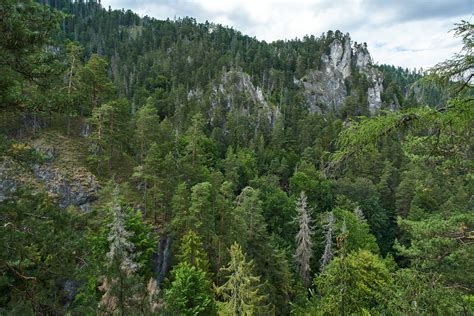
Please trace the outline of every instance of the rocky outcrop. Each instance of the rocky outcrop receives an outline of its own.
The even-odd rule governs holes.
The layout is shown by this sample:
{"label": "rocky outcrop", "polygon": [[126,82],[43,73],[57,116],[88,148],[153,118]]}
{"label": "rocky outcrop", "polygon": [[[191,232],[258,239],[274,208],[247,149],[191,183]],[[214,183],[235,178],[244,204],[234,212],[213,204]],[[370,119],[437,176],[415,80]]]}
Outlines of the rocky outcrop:
{"label": "rocky outcrop", "polygon": [[381,95],[383,91],[383,76],[381,72],[377,68],[373,67],[372,59],[367,49],[366,44],[359,44],[355,43],[353,51],[354,51],[354,62],[357,69],[361,72],[366,75],[370,85],[367,92],[367,98],[369,110],[372,116],[381,108],[382,102]]}
{"label": "rocky outcrop", "polygon": [[100,185],[95,176],[83,166],[84,157],[80,156],[79,144],[74,143],[71,139],[67,139],[60,135],[55,135],[52,137],[45,137],[35,140],[32,145],[38,151],[46,158],[45,163],[32,165],[32,170],[35,177],[43,183],[46,190],[50,194],[56,199],[61,208],[66,208],[70,206],[76,206],[85,211],[89,210],[90,203],[96,200]]}
{"label": "rocky outcrop", "polygon": [[262,124],[267,124],[274,125],[280,114],[279,108],[271,104],[266,99],[263,91],[259,86],[255,87],[251,80],[250,75],[239,70],[233,70],[224,72],[218,83],[214,85],[210,95],[210,111],[209,115],[212,124],[217,112],[223,110],[227,113],[233,110],[238,111],[241,116],[251,116],[256,117],[256,127]]}
{"label": "rocky outcrop", "polygon": [[351,72],[351,58],[352,54],[350,37],[347,33],[342,39],[334,39],[330,46],[330,55],[322,55],[322,60],[327,72],[329,70],[327,66],[332,66],[332,69],[336,70],[342,74],[342,78],[345,79],[350,76]]}
{"label": "rocky outcrop", "polygon": [[97,199],[97,195],[100,188],[100,184],[93,174],[88,171],[82,164],[83,160],[79,155],[80,150],[78,150],[79,144],[58,134],[52,135],[44,134],[29,142],[32,148],[39,152],[43,158],[42,163],[36,163],[32,165],[25,163],[19,163],[8,157],[3,157],[0,160],[0,202],[20,188],[26,186],[34,190],[47,192],[50,197],[57,202],[61,208],[66,208],[70,206],[75,206],[84,211],[89,210],[90,203]]}
{"label": "rocky outcrop", "polygon": [[350,38],[347,34],[341,38],[335,38],[329,46],[328,54],[324,54],[321,58],[321,65],[320,69],[308,70],[306,75],[299,80],[295,78],[294,82],[301,87],[304,95],[307,107],[311,112],[340,111],[348,94],[346,85],[346,81],[351,75],[354,70],[364,74],[367,78],[370,86],[367,90],[367,105],[370,112],[373,116],[380,109],[382,104],[381,95],[383,91],[383,77],[381,72],[373,66],[372,59],[367,49],[366,44],[357,44],[356,42],[352,48]]}
{"label": "rocky outcrop", "polygon": [[322,71],[317,70],[309,71],[307,75],[300,81],[303,88],[306,104],[310,111],[314,113],[321,113],[326,110],[338,111],[341,108],[347,93],[346,87],[341,73],[332,68],[332,65],[326,64],[326,68]]}
{"label": "rocky outcrop", "polygon": [[41,165],[37,164],[33,166],[33,171],[35,176],[44,183],[46,190],[56,198],[60,207],[62,208],[66,208],[70,206],[78,206],[81,210],[85,211],[89,210],[90,203],[96,200],[99,187],[98,183],[94,176],[81,168],[77,168],[72,174],[68,174],[58,167],[54,167],[48,163]]}
{"label": "rocky outcrop", "polygon": [[43,184],[39,181],[32,175],[31,168],[24,164],[16,161],[10,157],[4,156],[6,157],[0,157],[0,202],[4,201],[7,198],[13,194],[18,190],[22,188],[28,187],[36,189],[41,191],[45,190]]}
{"label": "rocky outcrop", "polygon": [[349,77],[351,73],[351,59],[352,53],[349,35],[345,35],[342,39],[334,39],[329,48],[329,54],[321,56],[321,69],[317,70],[309,70],[303,78],[296,82],[302,86],[306,104],[311,112],[322,112],[326,110],[337,111],[341,108],[347,93],[345,79]]}
{"label": "rocky outcrop", "polygon": [[0,163],[0,202],[4,201],[8,196],[15,192],[20,185],[21,185],[21,181],[17,178],[18,174],[17,167],[13,161],[9,159],[3,159]]}

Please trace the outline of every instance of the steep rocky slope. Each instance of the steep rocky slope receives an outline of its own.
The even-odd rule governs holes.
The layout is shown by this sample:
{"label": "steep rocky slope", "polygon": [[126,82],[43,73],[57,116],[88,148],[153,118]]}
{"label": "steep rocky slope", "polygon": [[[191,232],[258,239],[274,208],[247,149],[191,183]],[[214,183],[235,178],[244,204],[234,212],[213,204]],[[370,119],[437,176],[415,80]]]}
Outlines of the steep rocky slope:
{"label": "steep rocky slope", "polygon": [[352,43],[348,33],[340,39],[336,37],[329,46],[328,53],[321,56],[321,69],[309,69],[306,75],[300,79],[295,79],[295,83],[300,85],[304,92],[306,103],[311,112],[322,112],[330,110],[337,112],[341,110],[345,99],[349,94],[347,87],[346,80],[357,71],[367,77],[369,85],[367,92],[367,105],[371,114],[374,115],[382,106],[381,94],[383,91],[383,75],[374,65],[366,44],[362,44]]}
{"label": "steep rocky slope", "polygon": [[37,161],[24,161],[7,157],[1,157],[0,164],[0,201],[4,199],[8,194],[25,186],[32,187],[40,191],[46,191],[61,208],[76,207],[84,211],[89,210],[90,203],[96,200],[100,185],[98,180],[86,167],[82,148],[84,147],[81,140],[71,137],[66,137],[57,132],[40,131],[33,137],[22,139],[21,142],[12,144],[12,147],[21,148],[16,150],[26,150],[33,151],[41,158]]}

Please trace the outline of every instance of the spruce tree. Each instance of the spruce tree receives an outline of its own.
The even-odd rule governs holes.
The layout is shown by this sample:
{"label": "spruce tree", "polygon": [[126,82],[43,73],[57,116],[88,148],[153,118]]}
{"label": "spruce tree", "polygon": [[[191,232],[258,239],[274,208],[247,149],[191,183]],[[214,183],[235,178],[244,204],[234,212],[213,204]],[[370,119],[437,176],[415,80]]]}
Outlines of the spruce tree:
{"label": "spruce tree", "polygon": [[239,244],[235,243],[230,248],[230,260],[227,266],[220,269],[224,273],[228,273],[227,280],[225,283],[216,289],[217,294],[222,297],[223,301],[218,303],[219,310],[220,314],[227,315],[249,315],[258,314],[265,309],[264,303],[267,297],[262,295],[260,289],[260,277],[253,276],[253,261],[247,261],[243,252]]}
{"label": "spruce tree", "polygon": [[117,313],[120,315],[126,315],[132,308],[132,306],[136,304],[134,295],[139,291],[137,289],[140,285],[139,281],[135,276],[140,266],[135,262],[135,246],[130,240],[132,234],[126,228],[126,213],[122,205],[119,187],[115,186],[112,200],[109,204],[109,210],[111,213],[112,219],[109,225],[109,231],[107,239],[109,243],[109,250],[106,255],[106,262],[108,269],[106,278],[100,289],[105,292],[99,304],[99,309],[107,313]]}
{"label": "spruce tree", "polygon": [[202,242],[200,236],[193,231],[194,230],[190,230],[181,238],[181,242],[179,252],[177,255],[177,257],[180,263],[186,263],[197,268],[202,271],[207,272],[209,268],[209,263],[206,252],[204,251]]}
{"label": "spruce tree", "polygon": [[186,262],[182,262],[173,269],[172,274],[173,281],[170,286],[165,292],[165,308],[167,313],[171,315],[196,315],[211,316],[216,314],[216,308],[211,285],[206,273],[200,269]]}
{"label": "spruce tree", "polygon": [[296,205],[297,217],[296,219],[299,226],[299,230],[296,236],[296,240],[297,248],[294,256],[298,272],[302,279],[304,284],[307,289],[311,285],[310,262],[313,253],[312,246],[313,246],[311,238],[312,238],[313,232],[311,225],[311,220],[307,203],[307,198],[304,192],[302,191]]}

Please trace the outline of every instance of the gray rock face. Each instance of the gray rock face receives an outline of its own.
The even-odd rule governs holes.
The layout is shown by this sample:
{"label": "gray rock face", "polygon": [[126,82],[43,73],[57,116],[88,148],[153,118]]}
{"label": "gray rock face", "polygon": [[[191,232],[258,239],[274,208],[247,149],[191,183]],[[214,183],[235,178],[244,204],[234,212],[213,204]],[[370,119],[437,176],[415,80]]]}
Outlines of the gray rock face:
{"label": "gray rock face", "polygon": [[48,143],[42,139],[38,139],[32,143],[32,147],[45,158],[44,162],[40,164],[28,165],[23,163],[19,163],[8,157],[0,157],[0,202],[4,200],[19,188],[26,186],[39,191],[45,191],[55,200],[56,200],[61,208],[66,208],[70,206],[76,206],[85,211],[89,210],[89,205],[92,201],[96,200],[100,185],[94,175],[85,168],[80,166],[79,161],[69,157],[64,157],[64,153],[72,148],[64,148]]}
{"label": "gray rock face", "polygon": [[66,208],[72,205],[80,207],[81,210],[85,211],[89,210],[89,203],[97,199],[97,194],[99,187],[98,183],[92,173],[81,178],[73,178],[69,176],[62,171],[47,164],[40,165],[36,164],[33,167],[33,171],[36,177],[44,183],[47,191],[57,196],[60,208]]}
{"label": "gray rock face", "polygon": [[8,160],[3,160],[0,164],[0,202],[4,201],[9,195],[16,191],[20,183],[15,178],[13,174],[13,170],[11,165]]}
{"label": "gray rock face", "polygon": [[380,76],[376,75],[372,77],[373,87],[369,87],[367,92],[368,96],[367,101],[368,99],[368,104],[369,110],[372,116],[376,114],[376,112],[380,109],[382,105],[381,94],[383,90],[383,80]]}
{"label": "gray rock face", "polygon": [[211,121],[219,106],[223,105],[226,112],[233,110],[238,110],[242,116],[247,116],[252,115],[257,117],[257,126],[262,123],[270,123],[273,127],[280,114],[278,107],[274,106],[267,102],[262,89],[253,85],[250,75],[241,71],[232,70],[223,73],[221,79],[213,88],[210,98],[210,115]]}
{"label": "gray rock face", "polygon": [[342,40],[336,39],[331,43],[330,48],[330,53],[329,58],[326,56],[322,56],[324,65],[326,65],[326,70],[329,64],[332,68],[336,70],[342,74],[342,78],[345,79],[350,76],[351,72],[351,55],[352,55],[350,38],[347,34]]}
{"label": "gray rock face", "polygon": [[344,80],[351,75],[351,58],[352,54],[350,38],[347,34],[342,40],[336,39],[331,43],[329,55],[324,55],[321,57],[322,65],[320,70],[311,70],[298,82],[302,85],[307,106],[311,112],[319,113],[326,109],[334,111],[338,111],[342,106],[344,100],[347,95],[347,91]]}
{"label": "gray rock face", "polygon": [[368,89],[367,93],[368,107],[371,115],[375,115],[382,105],[381,94],[383,91],[383,76],[381,72],[372,65],[372,59],[369,53],[365,44],[357,44],[357,42],[354,46],[354,56],[355,64],[359,71],[365,74],[371,85]]}
{"label": "gray rock face", "polygon": [[383,80],[382,73],[373,66],[372,59],[367,49],[366,44],[355,44],[351,48],[351,40],[347,33],[342,40],[337,38],[329,45],[329,53],[321,57],[321,70],[308,70],[306,75],[300,80],[294,79],[295,84],[300,85],[303,91],[307,106],[311,112],[322,112],[326,110],[334,111],[338,112],[342,108],[345,99],[348,95],[345,80],[351,75],[352,65],[360,72],[366,75],[370,84],[367,92],[368,106],[370,112],[373,116],[380,109],[382,104],[381,95],[383,91]]}
{"label": "gray rock face", "polygon": [[320,113],[326,109],[336,111],[340,109],[347,94],[346,87],[341,73],[334,69],[332,65],[328,64],[324,71],[317,70],[311,71],[303,78],[302,83],[306,103],[312,113]]}
{"label": "gray rock face", "polygon": [[366,69],[372,65],[372,60],[370,55],[367,49],[367,46],[363,44],[359,44],[355,43],[353,48],[354,54],[354,59],[356,67],[360,69]]}

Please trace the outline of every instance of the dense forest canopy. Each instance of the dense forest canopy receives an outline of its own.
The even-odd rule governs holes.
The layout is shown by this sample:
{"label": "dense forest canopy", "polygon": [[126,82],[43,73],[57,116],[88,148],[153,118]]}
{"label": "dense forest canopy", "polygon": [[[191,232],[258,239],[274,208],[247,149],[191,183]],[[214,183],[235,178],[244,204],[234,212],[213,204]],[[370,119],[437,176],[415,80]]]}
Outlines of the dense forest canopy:
{"label": "dense forest canopy", "polygon": [[463,51],[426,72],[373,63],[366,43],[356,43],[339,30],[297,39],[267,43],[211,22],[198,23],[192,17],[162,21],[128,11],[103,8],[98,1],[42,0],[4,0],[0,4],[0,239],[4,248],[0,256],[0,314],[141,315],[471,315],[474,311],[474,250],[473,149],[474,95],[473,24],[461,20],[453,33],[463,42]]}

